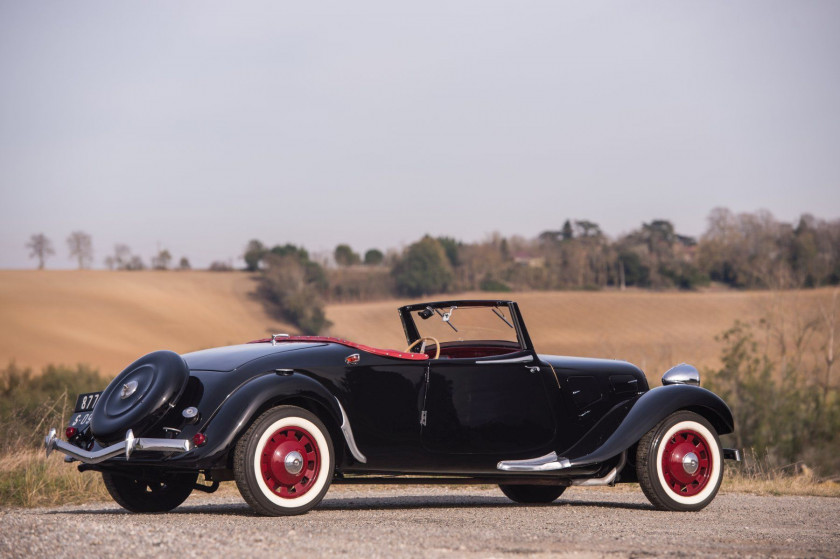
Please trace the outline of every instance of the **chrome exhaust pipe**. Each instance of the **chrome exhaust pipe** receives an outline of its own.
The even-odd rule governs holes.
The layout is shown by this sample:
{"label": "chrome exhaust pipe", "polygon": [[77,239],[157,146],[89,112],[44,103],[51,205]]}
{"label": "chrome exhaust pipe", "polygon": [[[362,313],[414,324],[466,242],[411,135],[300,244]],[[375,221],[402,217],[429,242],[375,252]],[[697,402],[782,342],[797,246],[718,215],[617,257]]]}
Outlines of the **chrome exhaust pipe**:
{"label": "chrome exhaust pipe", "polygon": [[615,480],[620,472],[626,464],[626,455],[627,451],[626,450],[621,453],[618,464],[603,477],[601,478],[577,479],[571,481],[571,486],[599,486],[614,485]]}

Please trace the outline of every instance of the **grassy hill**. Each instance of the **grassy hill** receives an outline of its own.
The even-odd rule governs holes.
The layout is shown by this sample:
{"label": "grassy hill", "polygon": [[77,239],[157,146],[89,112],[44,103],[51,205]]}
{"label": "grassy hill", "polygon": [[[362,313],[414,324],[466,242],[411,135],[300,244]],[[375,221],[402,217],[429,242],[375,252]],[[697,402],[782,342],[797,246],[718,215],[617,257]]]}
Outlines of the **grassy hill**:
{"label": "grassy hill", "polygon": [[[166,349],[182,352],[251,340],[275,332],[295,332],[294,328],[272,319],[251,295],[255,286],[254,277],[246,273],[178,272],[32,271],[0,271],[0,364],[15,358],[18,364],[38,369],[46,363],[86,363],[98,368],[105,376],[113,376],[138,357],[153,350]],[[625,359],[640,365],[651,379],[657,379],[668,366],[684,361],[700,366],[716,366],[721,346],[713,338],[739,319],[748,320],[760,317],[776,304],[777,295],[769,292],[705,292],[701,293],[628,291],[624,292],[566,292],[499,294],[474,293],[459,295],[466,298],[507,297],[518,300],[535,345],[540,352]],[[406,300],[330,305],[326,314],[334,324],[329,333],[371,345],[403,349],[406,344],[395,309]],[[830,289],[789,293],[805,306],[830,298]]]}

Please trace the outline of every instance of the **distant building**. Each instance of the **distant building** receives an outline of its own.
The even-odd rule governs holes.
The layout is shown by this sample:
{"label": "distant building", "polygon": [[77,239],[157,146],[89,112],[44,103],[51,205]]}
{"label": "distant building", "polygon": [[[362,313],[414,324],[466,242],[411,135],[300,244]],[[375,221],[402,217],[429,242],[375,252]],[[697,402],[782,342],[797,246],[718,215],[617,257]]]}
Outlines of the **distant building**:
{"label": "distant building", "polygon": [[525,266],[533,268],[541,268],[545,267],[545,257],[536,257],[530,254],[526,253],[516,253],[513,258],[515,263],[518,265]]}

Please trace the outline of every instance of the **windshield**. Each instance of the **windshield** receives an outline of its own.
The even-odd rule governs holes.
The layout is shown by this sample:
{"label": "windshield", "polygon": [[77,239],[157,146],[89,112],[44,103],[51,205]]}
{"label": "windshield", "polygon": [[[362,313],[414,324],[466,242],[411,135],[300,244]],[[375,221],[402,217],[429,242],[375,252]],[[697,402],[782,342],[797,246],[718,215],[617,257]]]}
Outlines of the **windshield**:
{"label": "windshield", "polygon": [[452,306],[439,308],[427,307],[423,309],[411,312],[411,316],[421,336],[433,337],[443,344],[447,342],[480,341],[495,341],[512,342],[519,345],[516,330],[513,325],[510,311],[507,306],[470,306],[460,307]]}

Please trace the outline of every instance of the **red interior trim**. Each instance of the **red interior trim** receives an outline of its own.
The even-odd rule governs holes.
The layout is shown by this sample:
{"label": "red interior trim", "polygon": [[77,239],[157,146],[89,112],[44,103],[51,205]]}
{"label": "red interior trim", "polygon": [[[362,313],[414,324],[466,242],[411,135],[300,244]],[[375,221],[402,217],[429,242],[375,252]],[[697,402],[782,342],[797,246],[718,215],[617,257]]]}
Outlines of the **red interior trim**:
{"label": "red interior trim", "polygon": [[[375,348],[333,337],[315,336],[287,336],[274,338],[276,343],[293,342],[306,342],[335,343],[376,355],[409,360],[426,360],[430,357],[424,353],[412,353],[400,352],[395,350]],[[248,343],[264,343],[271,342],[272,338],[263,338]]]}

